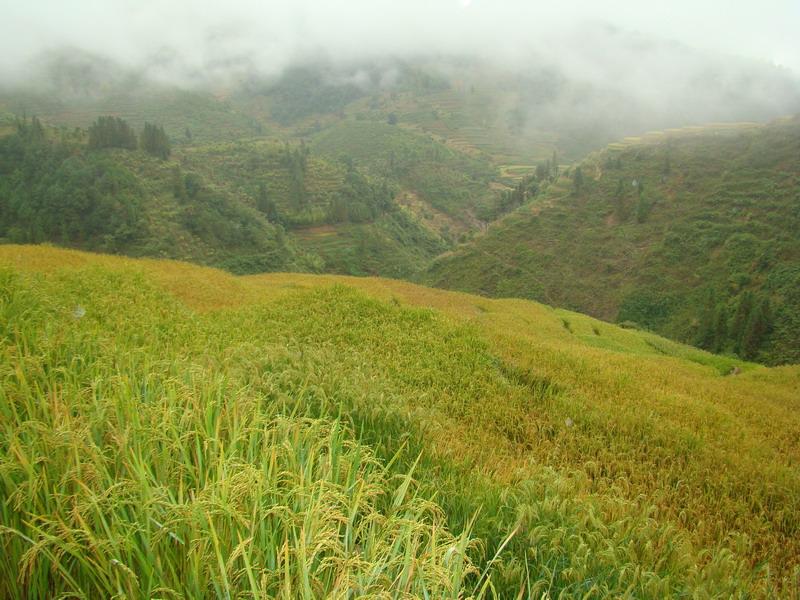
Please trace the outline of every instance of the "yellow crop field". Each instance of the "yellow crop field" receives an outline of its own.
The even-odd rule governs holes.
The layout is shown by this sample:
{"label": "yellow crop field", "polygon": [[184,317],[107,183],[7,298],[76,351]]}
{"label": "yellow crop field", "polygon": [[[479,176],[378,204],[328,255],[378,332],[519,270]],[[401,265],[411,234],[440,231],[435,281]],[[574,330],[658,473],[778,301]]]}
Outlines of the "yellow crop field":
{"label": "yellow crop field", "polygon": [[649,334],[524,300],[495,300],[387,279],[298,274],[240,276],[172,261],[140,260],[36,246],[0,246],[0,544],[0,597],[99,597],[432,598],[505,597],[798,597],[800,578],[800,365],[770,368],[702,351]]}

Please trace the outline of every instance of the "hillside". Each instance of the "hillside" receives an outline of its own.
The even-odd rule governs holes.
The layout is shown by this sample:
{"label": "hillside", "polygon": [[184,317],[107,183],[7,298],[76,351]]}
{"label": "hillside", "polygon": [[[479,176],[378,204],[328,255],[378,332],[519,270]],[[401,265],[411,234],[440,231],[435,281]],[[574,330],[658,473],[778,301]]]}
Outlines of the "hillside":
{"label": "hillside", "polygon": [[352,159],[319,155],[301,142],[293,145],[268,139],[180,146],[167,158],[157,158],[135,148],[91,148],[86,130],[57,130],[36,119],[18,120],[0,141],[0,242],[49,242],[71,247],[141,256],[169,257],[217,266],[238,273],[282,270],[343,272],[357,274],[380,273],[395,276],[410,276],[449,246],[445,223],[438,229],[402,201],[412,193],[404,192],[397,180],[356,165]]}
{"label": "hillside", "polygon": [[123,258],[36,246],[0,245],[0,391],[0,496],[14,500],[1,505],[0,595],[12,598],[58,595],[232,597],[263,594],[287,599],[403,592],[404,597],[672,597],[791,596],[800,581],[799,368],[770,368],[710,354],[655,336],[525,300],[494,300],[382,279],[286,274],[240,276],[175,262]]}
{"label": "hillside", "polygon": [[769,363],[800,362],[800,269],[800,118],[780,120],[765,126],[748,125],[686,129],[628,139],[589,156],[579,167],[563,172],[559,181],[526,205],[491,227],[488,232],[436,261],[426,280],[436,285],[494,296],[511,296],[536,299],[618,322],[628,321],[675,339]]}
{"label": "hillside", "polygon": [[[542,163],[575,161],[619,136],[638,134],[650,128],[687,125],[711,118],[765,120],[800,107],[800,84],[790,73],[746,62],[713,62],[682,47],[678,55],[705,65],[698,75],[682,71],[672,76],[689,80],[655,102],[619,79],[599,81],[540,55],[523,63],[499,63],[463,56],[425,56],[335,61],[319,57],[292,64],[272,76],[253,71],[205,81],[166,83],[163,76],[71,48],[45,52],[30,68],[23,82],[0,82],[0,146],[15,135],[15,120],[35,116],[46,126],[50,140],[61,140],[63,158],[77,154],[85,168],[81,186],[93,188],[107,169],[123,172],[137,190],[105,204],[118,204],[116,218],[103,212],[97,232],[63,232],[16,207],[32,202],[12,195],[26,193],[37,176],[48,203],[67,190],[76,195],[74,178],[52,163],[49,178],[38,172],[20,176],[20,153],[6,152],[2,175],[15,181],[19,190],[0,189],[0,240],[19,242],[46,241],[75,248],[189,260],[241,273],[286,270],[414,278],[437,256],[475,235],[519,204],[509,194]],[[138,133],[146,123],[162,125],[173,149],[166,164],[157,164],[133,152],[85,153],[86,130],[106,115],[122,119]],[[646,54],[649,60],[665,60],[662,44],[643,44],[633,36],[593,29],[590,34],[618,49],[621,57]],[[180,179],[201,195],[191,198]]]}
{"label": "hillside", "polygon": [[158,159],[142,151],[116,148],[87,148],[86,131],[56,132],[33,119],[18,122],[13,133],[0,138],[0,242],[48,242],[86,249],[127,254],[178,258],[220,266],[233,271],[302,270],[314,268],[315,261],[287,237],[279,224],[270,222],[249,197],[234,194],[213,184],[195,172],[183,172],[177,163]]}

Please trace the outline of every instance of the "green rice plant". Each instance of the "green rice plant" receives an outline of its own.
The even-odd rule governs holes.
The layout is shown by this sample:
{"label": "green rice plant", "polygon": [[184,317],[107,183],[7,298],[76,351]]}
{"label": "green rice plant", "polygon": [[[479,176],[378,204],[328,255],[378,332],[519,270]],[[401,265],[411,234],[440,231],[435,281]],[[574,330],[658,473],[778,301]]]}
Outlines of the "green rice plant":
{"label": "green rice plant", "polygon": [[[469,558],[474,543],[466,530],[456,537],[447,530],[440,507],[420,494],[411,469],[397,480],[339,421],[281,414],[280,403],[269,402],[224,371],[209,370],[181,355],[181,349],[196,332],[170,320],[189,315],[173,302],[160,303],[159,293],[139,277],[116,277],[97,271],[51,283],[37,277],[30,281],[4,270],[0,279],[0,314],[4,323],[0,431],[0,511],[0,595],[7,598],[94,597],[294,598],[411,597],[464,598],[463,583],[475,570]],[[116,287],[115,300],[96,291],[105,283]],[[172,309],[170,318],[159,318],[159,307]],[[71,308],[78,296],[84,299],[80,311]]]}
{"label": "green rice plant", "polygon": [[[0,350],[0,463],[3,596],[70,594],[168,597],[328,595],[366,586],[366,596],[629,597],[791,597],[798,570],[797,368],[770,369],[694,350],[648,333],[605,324],[598,340],[593,319],[525,301],[496,301],[389,280],[289,274],[238,278],[213,270],[169,262],[139,261],[38,247],[0,247]],[[736,378],[721,375],[725,365],[741,368]]]}

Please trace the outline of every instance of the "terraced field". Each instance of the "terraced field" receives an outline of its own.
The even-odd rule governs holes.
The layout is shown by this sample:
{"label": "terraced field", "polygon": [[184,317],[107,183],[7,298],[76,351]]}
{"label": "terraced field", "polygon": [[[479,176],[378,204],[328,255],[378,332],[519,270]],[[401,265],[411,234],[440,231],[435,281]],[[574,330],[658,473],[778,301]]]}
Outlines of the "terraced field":
{"label": "terraced field", "polygon": [[[796,117],[762,126],[747,124],[722,124],[630,138],[591,155],[580,165],[584,181],[578,190],[574,168],[567,170],[538,197],[492,226],[487,233],[436,262],[427,281],[446,287],[492,295],[534,298],[593,314],[609,320],[629,321],[680,340],[702,344],[715,344],[719,350],[737,351],[741,344],[734,317],[754,293],[770,310],[771,323],[751,357],[770,362],[798,362],[795,316],[800,306],[795,292],[800,248],[796,231],[798,227],[799,122]],[[719,333],[715,342],[702,332],[715,317]]]}
{"label": "terraced field", "polygon": [[168,261],[136,260],[40,247],[2,246],[0,250],[0,378],[0,493],[13,501],[0,505],[0,593],[6,597],[85,595],[228,597],[249,594],[286,598],[404,593],[409,597],[466,598],[602,597],[792,597],[800,588],[798,367],[769,368],[700,351],[648,334],[523,300],[494,300],[383,279],[277,274],[237,278],[222,272]]}

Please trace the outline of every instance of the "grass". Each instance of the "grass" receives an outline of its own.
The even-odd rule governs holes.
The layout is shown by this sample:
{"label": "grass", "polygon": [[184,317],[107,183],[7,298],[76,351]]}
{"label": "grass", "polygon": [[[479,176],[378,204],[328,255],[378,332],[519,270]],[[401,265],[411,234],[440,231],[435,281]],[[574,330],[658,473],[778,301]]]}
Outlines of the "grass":
{"label": "grass", "polygon": [[476,212],[493,204],[494,196],[488,186],[490,178],[496,176],[496,171],[492,165],[450,148],[428,135],[381,122],[352,120],[345,120],[322,131],[312,139],[313,151],[326,155],[351,157],[359,166],[363,166],[375,174],[399,181],[404,188],[413,191],[434,208],[462,221],[465,212]]}
{"label": "grass", "polygon": [[2,397],[0,401],[0,476],[4,594],[9,597],[94,596],[283,597],[466,597],[487,594],[505,598],[572,597],[764,597],[797,593],[800,556],[798,367],[767,368],[705,353],[648,334],[523,300],[492,300],[384,279],[278,274],[237,278],[221,272],[167,261],[136,260],[40,247],[5,246],[0,248],[2,271]]}
{"label": "grass", "polygon": [[[47,122],[72,129],[76,127],[85,128],[92,124],[98,116],[110,115],[119,116],[127,121],[139,131],[147,121],[162,124],[175,143],[204,143],[253,137],[265,133],[264,122],[238,111],[230,102],[203,91],[190,91],[168,86],[146,85],[141,88],[122,87],[104,94],[76,96],[65,92],[39,93],[32,92],[0,93],[0,101],[4,101],[10,111],[17,115],[36,115]],[[188,129],[192,139],[185,137]]]}
{"label": "grass", "polygon": [[436,261],[424,281],[443,287],[496,296],[530,298],[611,320],[630,320],[679,341],[694,342],[702,337],[702,325],[708,318],[709,297],[732,317],[745,290],[771,300],[774,319],[772,336],[753,358],[773,364],[800,361],[796,316],[800,307],[795,293],[800,246],[795,232],[800,226],[797,199],[800,148],[797,118],[762,126],[742,124],[683,130],[658,138],[614,145],[582,162],[585,185],[577,194],[569,172],[534,201],[491,226],[489,232]]}

